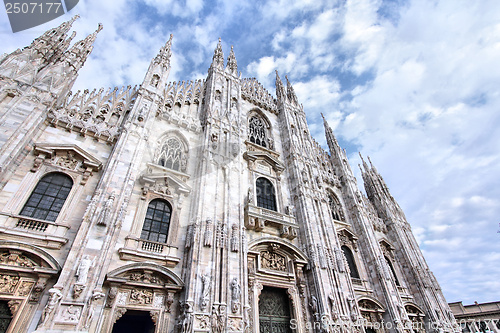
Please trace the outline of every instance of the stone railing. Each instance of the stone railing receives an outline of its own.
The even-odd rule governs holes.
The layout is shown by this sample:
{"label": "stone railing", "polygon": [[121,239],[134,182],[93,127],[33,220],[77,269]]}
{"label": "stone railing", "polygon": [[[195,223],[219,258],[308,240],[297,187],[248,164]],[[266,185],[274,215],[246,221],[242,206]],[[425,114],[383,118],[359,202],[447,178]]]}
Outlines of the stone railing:
{"label": "stone railing", "polygon": [[167,244],[146,240],[131,236],[125,237],[125,246],[118,250],[121,259],[127,260],[140,261],[147,259],[169,267],[175,267],[180,260],[177,253],[178,249]]}
{"label": "stone railing", "polygon": [[280,236],[284,238],[293,239],[297,237],[298,229],[296,222],[295,217],[285,214],[270,210],[248,203],[245,209],[245,227],[250,230],[260,231],[264,229],[266,226],[278,228],[280,233]]}
{"label": "stone railing", "polygon": [[59,249],[68,242],[66,235],[71,226],[60,223],[36,219],[30,217],[7,214],[0,214],[0,233],[8,234],[14,239],[28,242],[35,245],[52,249]]}

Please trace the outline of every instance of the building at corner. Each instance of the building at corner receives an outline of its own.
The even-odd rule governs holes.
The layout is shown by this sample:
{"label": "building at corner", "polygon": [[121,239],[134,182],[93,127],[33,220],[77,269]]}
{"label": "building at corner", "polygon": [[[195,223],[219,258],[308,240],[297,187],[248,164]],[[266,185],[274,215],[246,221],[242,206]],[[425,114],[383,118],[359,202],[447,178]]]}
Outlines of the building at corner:
{"label": "building at corner", "polygon": [[346,155],[325,120],[328,153],[310,135],[304,111],[290,83],[276,75],[275,97],[254,79],[242,78],[232,47],[226,60],[219,40],[205,80],[169,82],[172,36],[152,60],[140,86],[79,91],[70,90],[101,28],[81,41],[72,42],[74,35],[68,36],[73,19],[35,39],[31,45],[0,57],[0,329],[9,332],[182,332],[456,332],[460,330],[436,280],[425,261],[405,216],[371,161],[363,162],[362,173],[367,197],[359,190]]}

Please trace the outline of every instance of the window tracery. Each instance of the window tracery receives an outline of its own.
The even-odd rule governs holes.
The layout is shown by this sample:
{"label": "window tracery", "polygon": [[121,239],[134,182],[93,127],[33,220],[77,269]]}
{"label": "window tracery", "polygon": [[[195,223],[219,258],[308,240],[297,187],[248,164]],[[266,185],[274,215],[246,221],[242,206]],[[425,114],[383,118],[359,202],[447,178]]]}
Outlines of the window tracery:
{"label": "window tracery", "polygon": [[158,164],[167,168],[179,171],[185,172],[187,168],[187,158],[186,154],[183,149],[183,146],[179,139],[173,137],[169,137],[164,144],[161,149],[158,158]]}
{"label": "window tracery", "polygon": [[359,279],[360,277],[354,258],[352,251],[346,246],[344,245],[345,246],[341,246],[341,248],[348,264],[349,269],[351,278],[354,278]]}
{"label": "window tracery", "polygon": [[340,221],[345,221],[345,216],[343,210],[339,201],[337,197],[329,192],[328,197],[328,199],[330,210],[334,219]]}
{"label": "window tracery", "polygon": [[269,145],[269,139],[267,133],[266,126],[264,122],[261,118],[256,116],[252,116],[249,120],[249,127],[248,138],[250,142],[257,144],[263,147],[273,149]]}

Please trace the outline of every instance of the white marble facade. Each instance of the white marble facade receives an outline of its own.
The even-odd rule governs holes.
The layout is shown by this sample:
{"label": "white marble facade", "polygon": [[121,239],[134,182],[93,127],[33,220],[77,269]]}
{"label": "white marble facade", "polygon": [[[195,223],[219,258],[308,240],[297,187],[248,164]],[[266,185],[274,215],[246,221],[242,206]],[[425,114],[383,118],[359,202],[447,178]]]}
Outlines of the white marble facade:
{"label": "white marble facade", "polygon": [[142,323],[134,332],[458,332],[457,325],[438,283],[426,263],[402,211],[371,162],[362,165],[366,196],[358,188],[346,155],[326,122],[325,129],[330,152],[325,151],[310,135],[304,111],[287,77],[285,85],[276,74],[276,98],[256,80],[241,78],[232,48],[226,61],[219,41],[205,80],[168,82],[172,37],[152,60],[141,86],[71,92],[71,88],[101,28],[81,41],[70,45],[69,32],[74,19],[38,37],[31,45],[0,58],[0,310],[12,318],[1,322],[11,332],[126,332],[122,327]]}

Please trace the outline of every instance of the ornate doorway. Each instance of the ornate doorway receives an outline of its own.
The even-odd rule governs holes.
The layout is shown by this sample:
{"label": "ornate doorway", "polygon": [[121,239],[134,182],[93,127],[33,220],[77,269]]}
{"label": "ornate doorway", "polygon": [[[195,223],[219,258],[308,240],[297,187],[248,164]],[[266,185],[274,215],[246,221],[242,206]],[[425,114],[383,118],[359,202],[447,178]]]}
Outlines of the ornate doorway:
{"label": "ornate doorway", "polygon": [[114,324],[113,328],[112,333],[154,333],[155,329],[155,325],[151,318],[150,314],[146,311],[129,310]]}
{"label": "ornate doorway", "polygon": [[8,305],[7,301],[0,301],[0,333],[4,333],[8,330],[10,323],[12,319],[12,314],[8,306]]}
{"label": "ornate doorway", "polygon": [[264,287],[260,295],[259,302],[259,321],[260,333],[291,333],[291,312],[289,298],[285,289],[268,287]]}

